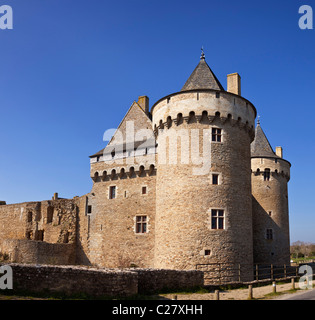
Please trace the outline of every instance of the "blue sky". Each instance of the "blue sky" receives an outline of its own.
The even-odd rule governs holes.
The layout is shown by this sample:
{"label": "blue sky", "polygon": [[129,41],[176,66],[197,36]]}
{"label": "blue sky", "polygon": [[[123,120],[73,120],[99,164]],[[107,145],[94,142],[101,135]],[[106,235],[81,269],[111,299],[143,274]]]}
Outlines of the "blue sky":
{"label": "blue sky", "polygon": [[314,191],[315,172],[312,167],[315,162],[313,119],[315,74],[315,30],[300,30],[298,26],[298,8],[307,3],[315,8],[315,0],[291,1],[189,1],[161,0],[157,1],[51,0],[0,0],[0,4],[12,5],[14,16],[13,30],[0,30],[0,116],[0,136],[1,142],[0,165],[0,199],[12,203],[50,199],[55,191],[62,197],[71,197],[89,192],[92,184],[89,174],[89,156],[104,147],[102,139],[104,131],[117,126],[134,100],[141,95],[150,96],[150,106],[160,98],[170,93],[179,91],[199,61],[200,47],[204,46],[207,62],[226,89],[226,74],[237,72],[242,76],[242,95],[255,105],[261,117],[261,124],[273,147],[280,145],[284,148],[284,157],[292,163],[289,193],[291,242],[298,240],[315,242]]}

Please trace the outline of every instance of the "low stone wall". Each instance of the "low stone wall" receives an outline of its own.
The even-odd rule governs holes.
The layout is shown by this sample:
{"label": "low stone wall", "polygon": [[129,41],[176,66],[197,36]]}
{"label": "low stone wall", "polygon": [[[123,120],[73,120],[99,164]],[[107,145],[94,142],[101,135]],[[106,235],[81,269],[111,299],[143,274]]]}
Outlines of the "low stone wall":
{"label": "low stone wall", "polygon": [[157,269],[140,269],[136,268],[131,270],[138,273],[138,292],[141,294],[150,294],[164,290],[188,289],[200,286],[201,288],[204,284],[204,275],[202,271],[194,270],[179,270]]}
{"label": "low stone wall", "polygon": [[20,291],[40,293],[61,293],[69,296],[86,294],[90,296],[97,297],[105,296],[108,297],[125,297],[140,294],[151,294],[156,293],[164,289],[186,289],[193,288],[197,286],[203,286],[203,272],[200,271],[148,269],[101,269],[78,266],[63,266],[33,265],[19,264],[13,263],[9,264],[13,270],[13,290]]}
{"label": "low stone wall", "polygon": [[75,262],[75,244],[51,243],[40,241],[17,239],[5,239],[0,241],[0,252],[8,254],[10,262],[27,263],[42,264],[65,265],[73,265]]}
{"label": "low stone wall", "polygon": [[137,294],[138,290],[138,278],[137,273],[128,271],[96,269],[92,268],[60,266],[52,266],[44,265],[40,266],[32,265],[28,265],[10,264],[13,271],[13,290],[37,293],[61,293],[69,296],[76,295],[82,295],[84,294],[95,297],[105,296],[110,297],[123,297]]}

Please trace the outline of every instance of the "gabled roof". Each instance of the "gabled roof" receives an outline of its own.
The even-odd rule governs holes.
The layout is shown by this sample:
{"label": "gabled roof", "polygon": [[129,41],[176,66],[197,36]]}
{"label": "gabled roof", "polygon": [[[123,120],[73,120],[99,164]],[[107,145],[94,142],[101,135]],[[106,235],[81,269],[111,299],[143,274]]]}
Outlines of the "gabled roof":
{"label": "gabled roof", "polygon": [[[152,128],[152,122],[151,120],[138,103],[134,101],[119,125],[111,139],[108,143],[106,147],[94,154],[89,157],[91,158],[101,156],[105,153],[110,153],[114,150],[116,145],[117,149],[126,151],[132,148],[133,144],[128,144],[126,140],[127,136],[126,127],[126,123],[131,120],[134,124],[134,133],[135,133],[142,129],[147,129],[152,131],[152,138],[154,135]],[[144,140],[138,141],[134,140],[135,148],[144,143]],[[117,140],[115,139],[116,135],[119,137]],[[147,141],[152,141],[149,137]],[[122,135],[123,141],[120,140]],[[149,143],[149,148],[151,145]],[[119,141],[119,143],[116,142]]]}
{"label": "gabled roof", "polygon": [[211,89],[225,91],[223,87],[212,71],[208,65],[205,60],[204,54],[202,54],[199,63],[190,76],[181,90],[182,91],[198,89]]}
{"label": "gabled roof", "polygon": [[255,131],[255,138],[253,142],[251,144],[251,157],[263,157],[280,158],[280,157],[276,155],[271,146],[267,138],[260,125],[260,122],[258,121]]}

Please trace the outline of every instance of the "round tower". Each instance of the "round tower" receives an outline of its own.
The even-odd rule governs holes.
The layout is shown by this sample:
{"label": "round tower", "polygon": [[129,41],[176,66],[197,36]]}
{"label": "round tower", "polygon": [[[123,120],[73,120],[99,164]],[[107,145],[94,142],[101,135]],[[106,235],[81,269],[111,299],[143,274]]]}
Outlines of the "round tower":
{"label": "round tower", "polygon": [[289,219],[288,212],[288,190],[287,185],[290,178],[290,169],[291,165],[287,160],[283,159],[282,148],[277,146],[275,154],[258,121],[255,131],[255,139],[251,146],[252,189],[253,199],[253,225],[254,263],[260,264],[289,265],[290,261]]}
{"label": "round tower", "polygon": [[[235,265],[242,265],[242,274],[249,274],[245,269],[252,270],[253,257],[252,238],[252,216],[250,154],[250,145],[253,140],[256,109],[249,101],[234,93],[225,91],[205,61],[203,54],[199,63],[185,84],[181,91],[164,97],[154,104],[152,108],[153,123],[158,145],[158,156],[156,190],[155,268],[188,269],[195,269],[197,264],[221,263]],[[240,93],[239,80],[233,87],[234,92]]]}

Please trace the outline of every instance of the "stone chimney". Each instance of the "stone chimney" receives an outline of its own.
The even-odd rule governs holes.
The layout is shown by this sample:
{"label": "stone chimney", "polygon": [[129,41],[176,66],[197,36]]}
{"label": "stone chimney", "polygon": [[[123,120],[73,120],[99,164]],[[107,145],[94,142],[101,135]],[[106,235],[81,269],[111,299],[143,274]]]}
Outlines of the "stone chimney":
{"label": "stone chimney", "polygon": [[281,147],[276,147],[276,155],[281,158],[283,158],[283,148]]}
{"label": "stone chimney", "polygon": [[228,74],[227,77],[227,91],[238,95],[241,95],[241,78],[239,74],[238,73],[234,73],[232,74]]}
{"label": "stone chimney", "polygon": [[58,193],[54,193],[54,195],[52,199],[54,200],[58,200]]}
{"label": "stone chimney", "polygon": [[149,113],[149,98],[146,96],[139,96],[138,101],[138,103],[143,110],[148,116]]}

